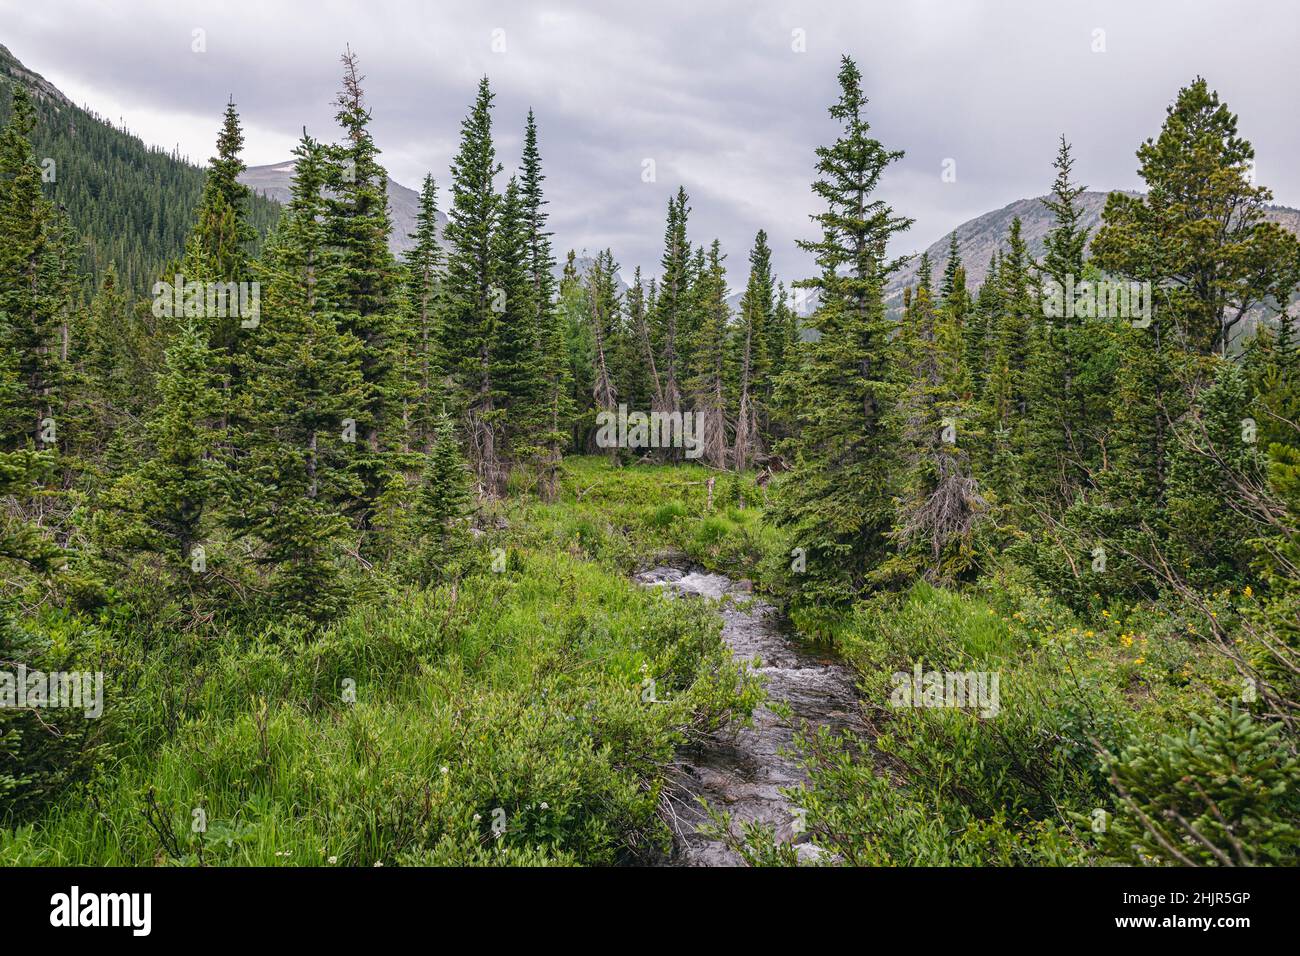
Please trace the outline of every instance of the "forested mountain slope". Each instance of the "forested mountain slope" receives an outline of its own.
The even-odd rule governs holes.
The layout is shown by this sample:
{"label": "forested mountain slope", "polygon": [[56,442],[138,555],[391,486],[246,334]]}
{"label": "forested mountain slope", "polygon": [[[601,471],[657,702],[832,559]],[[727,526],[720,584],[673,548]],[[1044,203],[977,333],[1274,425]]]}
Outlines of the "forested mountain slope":
{"label": "forested mountain slope", "polygon": [[[143,294],[161,274],[168,261],[179,257],[204,185],[205,170],[194,163],[141,141],[137,136],[76,105],[52,84],[23,65],[7,48],[0,44],[0,84],[8,88],[16,78],[28,86],[38,116],[32,140],[38,159],[52,161],[45,176],[47,197],[63,207],[85,244],[82,272],[97,275],[112,262],[125,286]],[[278,217],[278,205],[259,196],[250,203],[249,220],[261,237]],[[10,96],[7,88],[0,96],[0,124],[9,120]]]}

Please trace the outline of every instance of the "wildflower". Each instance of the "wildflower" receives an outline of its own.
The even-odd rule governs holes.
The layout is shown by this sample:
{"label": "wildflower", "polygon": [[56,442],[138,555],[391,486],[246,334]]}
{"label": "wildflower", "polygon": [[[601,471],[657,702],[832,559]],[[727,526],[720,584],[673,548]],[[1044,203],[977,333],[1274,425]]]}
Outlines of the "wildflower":
{"label": "wildflower", "polygon": [[337,864],[337,856],[330,856],[328,859],[328,863],[331,865]]}
{"label": "wildflower", "polygon": [[540,805],[540,806],[542,810],[548,810],[549,808],[548,803],[543,801]]}
{"label": "wildflower", "polygon": [[1246,598],[1250,598],[1254,595],[1251,587],[1248,584],[1243,590],[1243,594]]}
{"label": "wildflower", "polygon": [[1134,660],[1134,664],[1140,665],[1145,662],[1145,657],[1139,657]]}

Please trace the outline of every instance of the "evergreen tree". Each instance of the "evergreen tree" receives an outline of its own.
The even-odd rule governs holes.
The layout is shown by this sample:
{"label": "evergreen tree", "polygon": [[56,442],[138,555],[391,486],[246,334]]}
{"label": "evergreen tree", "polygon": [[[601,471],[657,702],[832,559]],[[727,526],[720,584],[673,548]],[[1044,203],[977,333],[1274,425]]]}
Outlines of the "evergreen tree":
{"label": "evergreen tree", "polygon": [[988,477],[1004,501],[1018,495],[1023,485],[1019,461],[1027,431],[1026,419],[1029,401],[1027,371],[1030,337],[1035,321],[1035,306],[1030,286],[1031,263],[1023,236],[1021,219],[1015,217],[1009,233],[1007,253],[1000,259],[998,271],[998,312],[991,333],[991,364],[985,388],[985,407],[991,432],[992,466]]}
{"label": "evergreen tree", "polygon": [[5,238],[0,244],[0,354],[14,379],[0,413],[0,450],[48,446],[49,422],[54,422],[60,405],[60,389],[65,372],[63,346],[69,300],[67,235],[51,202],[42,194],[41,171],[30,142],[36,116],[23,86],[13,86],[12,118],[0,131],[0,235]]}
{"label": "evergreen tree", "polygon": [[638,267],[634,270],[633,281],[625,297],[625,320],[619,329],[616,368],[616,377],[622,401],[632,409],[646,412],[652,408],[656,393],[654,383],[657,373],[657,366],[652,348],[649,342],[649,326],[647,314],[647,290]]}
{"label": "evergreen tree", "polygon": [[[610,249],[596,255],[587,276],[585,299],[593,346],[594,374],[592,398],[596,413],[617,412],[618,390],[612,367],[612,348],[619,320],[620,305],[614,279],[617,270]],[[611,446],[607,451],[612,460],[618,459],[618,446]]]}
{"label": "evergreen tree", "polygon": [[1133,281],[1152,281],[1175,337],[1193,352],[1226,354],[1239,326],[1253,307],[1267,301],[1286,302],[1300,279],[1300,240],[1262,217],[1272,192],[1251,182],[1254,149],[1237,131],[1237,118],[1199,76],[1170,106],[1159,137],[1147,140],[1136,152],[1147,191],[1143,197],[1111,192],[1092,249],[1098,265],[1107,272]]}
{"label": "evergreen tree", "polygon": [[[217,155],[211,158],[183,262],[186,278],[204,281],[248,281],[249,247],[258,235],[248,220],[249,188],[237,180],[246,168],[241,156],[244,138],[235,104],[231,101],[227,104],[217,142]],[[238,324],[222,317],[206,316],[213,324],[208,327],[213,349],[231,350],[238,335]]]}
{"label": "evergreen tree", "polygon": [[[974,561],[971,535],[986,505],[971,474],[971,457],[967,450],[979,437],[978,428],[966,405],[969,387],[962,361],[963,344],[958,326],[947,310],[934,308],[927,269],[922,270],[922,283],[910,300],[898,343],[901,395],[893,412],[900,445],[902,476],[893,536],[901,553],[893,565],[909,579],[920,569],[928,579],[948,581],[966,571]],[[965,280],[959,264],[947,283],[946,302],[957,294],[957,279]]]}
{"label": "evergreen tree", "polygon": [[969,373],[973,393],[981,399],[985,399],[987,375],[991,352],[991,333],[1001,312],[1000,279],[1000,257],[996,251],[991,256],[985,279],[977,292],[974,305],[963,328],[964,363]]}
{"label": "evergreen tree", "polygon": [[694,331],[691,353],[695,372],[689,383],[698,439],[701,443],[703,461],[716,468],[726,468],[728,464],[727,431],[727,408],[725,394],[725,382],[729,309],[726,302],[726,278],[719,241],[715,239],[711,244],[705,269],[697,281],[699,318]]}
{"label": "evergreen tree", "polygon": [[[1101,464],[1102,441],[1109,424],[1107,411],[1112,383],[1106,373],[1113,352],[1114,331],[1108,322],[1071,314],[1075,309],[1051,309],[1045,297],[1042,314],[1032,326],[1025,381],[1029,402],[1029,427],[1025,430],[1023,467],[1028,493],[1058,515],[1072,504]],[[1045,253],[1037,269],[1063,305],[1063,296],[1083,283],[1100,277],[1085,271],[1084,253],[1089,231],[1081,225],[1082,211],[1076,204],[1085,187],[1072,183],[1070,146],[1062,136],[1054,166],[1057,173],[1050,196],[1041,201],[1054,214],[1055,226],[1045,239]]]}
{"label": "evergreen tree", "polygon": [[774,517],[790,531],[793,546],[801,549],[806,568],[800,583],[804,597],[851,598],[886,554],[893,513],[891,487],[895,437],[888,432],[888,416],[896,395],[889,357],[891,326],[883,308],[883,286],[902,261],[884,259],[888,239],[911,224],[873,194],[885,169],[903,153],[887,150],[869,134],[859,69],[845,56],[839,74],[840,97],[829,112],[843,127],[835,144],[816,149],[818,178],[812,188],[827,207],[814,217],[824,230],[822,239],[799,244],[814,254],[822,274],[800,284],[820,291],[818,309],[811,321],[821,338],[801,346],[802,363],[785,375],[782,384],[793,408],[792,435],[781,447],[792,463],[792,471],[783,478]]}
{"label": "evergreen tree", "polygon": [[657,282],[657,292],[652,331],[655,350],[660,357],[658,373],[662,380],[661,389],[657,388],[656,411],[672,414],[682,411],[682,386],[681,335],[687,324],[686,314],[690,306],[691,249],[687,240],[686,227],[690,211],[684,189],[679,187],[677,194],[669,199],[660,275]]}
{"label": "evergreen tree", "polygon": [[358,339],[357,359],[362,383],[358,404],[349,416],[356,422],[357,446],[352,465],[363,489],[355,513],[363,530],[370,530],[377,501],[387,486],[393,466],[388,454],[399,446],[403,384],[397,373],[398,301],[398,270],[387,244],[392,228],[387,201],[387,174],[378,161],[379,152],[369,128],[371,114],[365,102],[356,55],[348,49],[343,56],[343,87],[337,97],[335,117],[343,133],[343,143],[326,147],[326,194],[322,217],[326,240],[333,262],[323,275],[328,287],[322,292],[337,310],[337,329]]}
{"label": "evergreen tree", "polygon": [[331,283],[320,284],[320,267],[331,268],[321,190],[329,170],[321,147],[307,136],[299,146],[289,211],[268,242],[264,275],[268,281],[266,316],[254,353],[256,374],[251,383],[250,440],[243,466],[248,485],[236,526],[262,543],[256,561],[271,571],[271,593],[278,611],[317,621],[329,619],[340,607],[339,560],[351,529],[342,509],[364,491],[350,463],[355,443],[347,441],[347,420],[361,402],[364,388],[359,339],[337,325],[338,314],[325,294]]}
{"label": "evergreen tree", "polygon": [[146,424],[149,458],[118,482],[108,502],[123,518],[113,523],[110,547],[160,555],[173,593],[181,595],[196,592],[208,573],[205,535],[211,526],[210,513],[219,498],[223,472],[214,450],[220,434],[214,426],[221,399],[216,376],[216,362],[200,326],[191,323],[182,327],[168,348],[156,387],[158,400]]}
{"label": "evergreen tree", "polygon": [[788,437],[791,411],[783,400],[779,385],[783,377],[798,364],[799,328],[799,318],[791,306],[784,282],[778,282],[772,321],[769,328],[769,350],[770,361],[767,433],[770,447],[776,447],[782,438]]}
{"label": "evergreen tree", "polygon": [[1245,440],[1242,423],[1249,417],[1251,395],[1247,375],[1237,363],[1217,362],[1212,384],[1199,393],[1189,415],[1179,423],[1170,455],[1168,494],[1169,535],[1163,543],[1182,567],[1190,569],[1193,583],[1211,586],[1236,579],[1238,571],[1247,567],[1251,556],[1248,540],[1268,532],[1266,526],[1243,530],[1244,516],[1240,502],[1248,489],[1262,486],[1264,463],[1256,442]]}
{"label": "evergreen tree", "polygon": [[441,315],[442,275],[442,254],[438,240],[436,183],[431,175],[425,175],[421,190],[412,247],[406,255],[407,282],[408,352],[409,411],[406,416],[412,446],[427,454],[432,440],[432,424],[436,409],[444,401],[443,388],[446,360],[442,345]]}
{"label": "evergreen tree", "polygon": [[491,109],[493,97],[486,76],[480,81],[476,102],[461,126],[461,145],[452,165],[452,202],[445,234],[448,248],[446,348],[457,387],[457,401],[464,409],[472,464],[482,488],[494,494],[505,488],[499,449],[499,417],[495,413],[500,394],[492,378],[498,312],[493,307],[502,303],[494,286],[493,232],[498,218],[500,199],[493,186],[494,176],[503,168],[498,164],[491,134]]}
{"label": "evergreen tree", "polygon": [[497,394],[495,413],[500,420],[499,430],[504,443],[502,468],[508,469],[510,461],[534,459],[542,453],[537,425],[539,378],[536,290],[530,264],[530,237],[516,178],[512,176],[502,197],[491,244],[493,287],[492,309],[496,312],[496,333],[491,354],[490,376]]}
{"label": "evergreen tree", "polygon": [[434,443],[427,458],[416,506],[416,522],[419,538],[416,561],[417,575],[426,583],[449,576],[466,546],[468,535],[465,520],[471,508],[470,474],[457,442],[452,418],[444,412],[436,422]]}
{"label": "evergreen tree", "polygon": [[770,328],[774,322],[774,292],[770,250],[765,232],[759,229],[750,256],[750,274],[740,304],[740,324],[735,336],[737,344],[736,424],[732,460],[737,470],[743,470],[763,449],[772,389],[772,362],[769,351],[772,336]]}
{"label": "evergreen tree", "polygon": [[544,497],[552,498],[557,491],[558,469],[566,438],[567,424],[572,415],[572,404],[569,396],[572,386],[563,323],[555,300],[557,291],[553,274],[555,262],[552,251],[543,186],[544,181],[534,115],[530,109],[526,125],[519,180],[520,201],[527,246],[527,270],[531,286],[532,323],[537,339],[537,370],[536,425],[542,470],[541,486]]}

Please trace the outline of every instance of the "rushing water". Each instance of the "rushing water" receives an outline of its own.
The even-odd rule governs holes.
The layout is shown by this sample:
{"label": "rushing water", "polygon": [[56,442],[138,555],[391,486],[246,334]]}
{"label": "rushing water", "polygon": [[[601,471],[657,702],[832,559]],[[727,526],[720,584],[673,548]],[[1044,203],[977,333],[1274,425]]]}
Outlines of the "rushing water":
{"label": "rushing water", "polygon": [[[834,730],[859,729],[857,695],[850,671],[834,659],[801,646],[784,634],[775,607],[751,597],[748,585],[719,574],[659,566],[636,576],[643,585],[669,588],[672,593],[720,601],[728,596],[737,600],[722,602],[723,638],[736,658],[746,661],[761,660],[756,672],[764,677],[769,699],[789,703],[796,725],[827,726]],[[753,725],[724,732],[700,746],[681,753],[679,762],[687,792],[732,815],[733,822],[756,821],[774,825],[779,839],[796,842],[800,860],[813,860],[823,852],[797,832],[795,806],[779,792],[807,779],[798,764],[788,755],[795,729],[762,705],[755,711]],[[671,861],[672,865],[711,866],[737,865],[741,859],[722,843],[697,832],[708,817],[695,800],[674,801],[678,832]]]}

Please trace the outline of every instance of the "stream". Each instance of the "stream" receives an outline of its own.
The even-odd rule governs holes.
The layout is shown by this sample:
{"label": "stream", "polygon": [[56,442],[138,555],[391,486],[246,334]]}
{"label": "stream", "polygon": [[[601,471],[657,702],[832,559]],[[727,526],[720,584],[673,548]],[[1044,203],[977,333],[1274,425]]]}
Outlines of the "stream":
{"label": "stream", "polygon": [[[753,669],[764,679],[768,698],[789,704],[797,725],[825,726],[835,731],[859,730],[858,697],[851,671],[832,656],[802,646],[784,631],[776,608],[752,596],[749,583],[701,570],[663,566],[639,573],[634,580],[645,586],[667,588],[672,594],[721,601],[722,638],[736,658],[750,663],[758,657],[762,665]],[[800,862],[812,862],[825,853],[796,830],[797,808],[779,791],[806,781],[806,773],[789,755],[795,730],[765,706],[755,709],[752,726],[724,730],[702,745],[685,750],[678,757],[688,791],[716,809],[731,813],[733,822],[756,821],[775,826],[778,839],[795,842]],[[676,806],[678,830],[669,866],[740,866],[742,859],[726,845],[699,832],[708,817],[697,801],[686,801],[687,806]]]}

